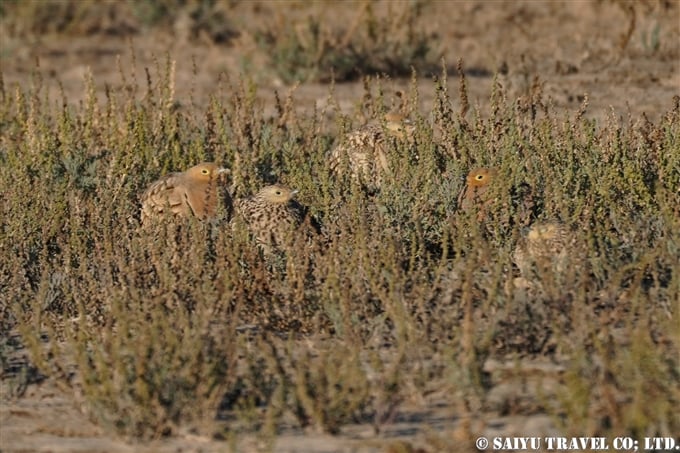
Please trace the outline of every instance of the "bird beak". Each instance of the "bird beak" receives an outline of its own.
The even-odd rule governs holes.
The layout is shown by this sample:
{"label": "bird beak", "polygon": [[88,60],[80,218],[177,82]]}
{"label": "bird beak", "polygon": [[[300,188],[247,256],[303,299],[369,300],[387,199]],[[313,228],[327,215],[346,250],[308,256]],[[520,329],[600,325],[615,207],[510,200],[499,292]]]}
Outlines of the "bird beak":
{"label": "bird beak", "polygon": [[219,174],[228,174],[230,173],[230,169],[226,168],[219,168],[217,172]]}
{"label": "bird beak", "polygon": [[297,190],[292,190],[291,193],[291,197],[295,197],[296,195],[299,191],[300,190],[295,189]]}

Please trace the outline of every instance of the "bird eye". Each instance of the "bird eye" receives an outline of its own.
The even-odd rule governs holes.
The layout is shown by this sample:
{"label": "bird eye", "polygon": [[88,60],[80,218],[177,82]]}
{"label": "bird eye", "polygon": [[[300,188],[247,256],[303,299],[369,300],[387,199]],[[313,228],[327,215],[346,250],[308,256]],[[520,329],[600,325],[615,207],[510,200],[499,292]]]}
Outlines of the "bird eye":
{"label": "bird eye", "polygon": [[276,195],[281,195],[281,191],[279,190],[277,190],[276,193]]}
{"label": "bird eye", "polygon": [[203,169],[202,172],[202,174],[206,175],[210,172],[206,169]]}
{"label": "bird eye", "polygon": [[484,175],[480,174],[478,174],[475,178],[477,179],[475,180],[482,181],[480,180],[484,179]]}

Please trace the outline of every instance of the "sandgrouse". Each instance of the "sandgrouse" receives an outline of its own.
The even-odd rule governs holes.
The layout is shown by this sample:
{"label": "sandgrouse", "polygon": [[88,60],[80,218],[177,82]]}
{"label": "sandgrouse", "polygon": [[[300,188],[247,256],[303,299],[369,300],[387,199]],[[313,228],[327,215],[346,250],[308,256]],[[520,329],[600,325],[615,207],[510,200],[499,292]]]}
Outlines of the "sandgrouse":
{"label": "sandgrouse", "polygon": [[497,224],[526,226],[532,223],[538,216],[542,207],[533,188],[528,184],[524,182],[507,187],[502,194],[495,188],[499,181],[498,169],[480,167],[472,170],[468,173],[464,187],[458,197],[458,211],[468,212],[476,211],[478,221],[488,221],[490,207],[499,200],[504,208],[504,214],[500,217],[496,217],[494,221]]}
{"label": "sandgrouse", "polygon": [[235,213],[245,224],[249,231],[265,254],[278,250],[290,243],[293,233],[302,223],[304,219],[304,208],[298,203],[294,199],[298,191],[283,185],[275,184],[263,188],[252,197],[236,199],[235,204]]}
{"label": "sandgrouse", "polygon": [[384,180],[385,174],[391,170],[388,155],[389,139],[404,140],[411,140],[416,127],[410,121],[400,114],[396,113],[387,113],[384,118],[384,124],[368,124],[348,134],[344,141],[334,148],[329,156],[331,173],[337,177],[341,177],[347,169],[350,176],[368,190],[373,191],[379,189]]}
{"label": "sandgrouse", "polygon": [[222,196],[226,198],[223,202],[230,204],[231,202],[229,195],[218,191],[218,180],[220,175],[230,171],[213,163],[201,163],[182,172],[168,174],[151,184],[141,197],[141,218],[143,223],[148,223],[149,219],[156,218],[169,214],[186,217],[194,216],[202,220],[207,220],[216,217],[218,202],[218,197]]}
{"label": "sandgrouse", "polygon": [[488,190],[494,179],[497,175],[497,170],[490,168],[477,168],[470,171],[466,177],[466,182],[464,187],[458,197],[458,206],[459,210],[467,211],[476,206],[478,207],[489,202],[487,195]]}
{"label": "sandgrouse", "polygon": [[534,265],[543,269],[550,269],[554,272],[561,273],[567,268],[570,248],[575,245],[575,236],[563,224],[555,222],[543,222],[532,225],[525,236],[521,238],[513,253],[513,260],[519,269],[523,277],[528,279],[532,277]]}

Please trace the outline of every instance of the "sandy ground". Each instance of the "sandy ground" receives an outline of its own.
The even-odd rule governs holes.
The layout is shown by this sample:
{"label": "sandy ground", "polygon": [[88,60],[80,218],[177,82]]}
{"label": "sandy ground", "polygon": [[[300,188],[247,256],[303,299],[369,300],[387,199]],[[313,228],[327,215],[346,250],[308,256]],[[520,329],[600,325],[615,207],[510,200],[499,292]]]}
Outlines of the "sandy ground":
{"label": "sandy ground", "polygon": [[[499,79],[512,99],[527,92],[535,76],[539,76],[546,96],[558,111],[572,112],[577,111],[585,94],[589,99],[588,116],[602,119],[612,111],[619,116],[630,112],[635,119],[644,111],[651,120],[671,108],[673,95],[680,93],[680,1],[636,1],[634,28],[629,39],[625,39],[630,28],[630,19],[616,0],[587,1],[586,0],[509,2],[455,1],[433,3],[425,11],[426,23],[435,30],[439,39],[430,46],[449,66],[449,89],[456,103],[458,80],[455,72],[456,62],[462,57],[468,78],[471,104],[485,111],[493,84],[493,76],[500,70],[505,73]],[[123,83],[121,70],[129,81],[134,75],[142,89],[146,89],[145,67],[155,74],[157,65],[163,66],[167,54],[175,63],[176,98],[186,104],[191,99],[199,106],[205,105],[221,79],[237,80],[242,75],[255,81],[265,112],[273,112],[275,90],[284,95],[290,90],[271,68],[251,33],[244,30],[229,46],[183,40],[178,34],[138,34],[132,37],[107,36],[14,38],[2,35],[2,72],[6,86],[27,86],[37,65],[43,75],[42,82],[55,101],[60,99],[58,87],[62,86],[67,99],[75,104],[87,94],[84,81],[91,73],[99,99],[103,99],[105,86],[120,87]],[[295,89],[296,107],[309,112],[325,103],[329,93],[328,84],[303,83]],[[351,113],[363,94],[362,82],[335,84],[335,96],[344,113]],[[418,74],[418,84],[423,114],[431,109],[434,93],[433,74]],[[404,90],[409,86],[409,79],[391,79],[385,84],[387,89]],[[273,12],[241,11],[246,20],[257,21],[259,16]],[[653,50],[651,36],[657,27],[659,31],[658,48]]]}
{"label": "sandy ground", "polygon": [[[438,31],[440,41],[434,44],[452,69],[459,58],[464,60],[472,105],[486,111],[495,71],[507,67],[507,74],[499,78],[511,97],[524,94],[534,76],[539,74],[546,95],[557,111],[573,117],[586,93],[590,101],[587,116],[601,120],[612,114],[625,118],[630,113],[635,121],[643,112],[653,121],[671,108],[673,96],[680,94],[680,1],[640,1],[635,6],[635,25],[629,40],[625,40],[631,21],[617,1],[575,1],[481,2],[441,2],[428,6],[428,23]],[[119,67],[128,76],[135,73],[141,87],[145,87],[144,67],[155,68],[155,60],[169,54],[176,64],[176,98],[184,102],[191,98],[199,107],[206,104],[222,73],[234,80],[242,74],[253,79],[259,86],[258,94],[266,112],[274,112],[273,101],[276,90],[285,95],[290,89],[266,65],[266,59],[259,55],[252,36],[245,32],[229,46],[190,42],[177,36],[139,34],[130,39],[116,36],[13,38],[0,30],[0,61],[5,87],[28,87],[37,64],[43,76],[42,82],[57,103],[60,83],[69,102],[76,103],[86,95],[84,80],[91,73],[98,96],[103,100],[105,86],[117,87],[123,84]],[[7,452],[169,452],[256,451],[265,447],[264,442],[246,434],[226,443],[189,435],[139,445],[108,434],[81,413],[70,391],[61,388],[51,379],[29,385],[23,393],[15,391],[17,379],[12,370],[4,369],[0,383],[0,451]],[[327,436],[284,427],[273,448],[277,452],[383,452],[395,441],[406,440],[435,452],[432,446],[455,442],[460,421],[454,402],[432,400],[405,406],[379,436],[368,426],[345,426],[339,436]],[[529,416],[502,417],[491,409],[483,424],[472,428],[483,435],[546,435],[557,432],[553,421],[539,411]],[[522,396],[516,389],[527,388],[527,377],[519,377],[519,382],[497,381],[487,398],[498,409],[506,402],[531,401],[531,393]],[[315,106],[323,107],[330,89],[326,84],[300,84],[294,91],[297,108],[310,113]],[[343,113],[352,113],[363,94],[362,82],[337,84],[333,90]],[[418,83],[422,113],[428,114],[435,90],[431,75],[419,75]],[[655,51],[645,39],[657,26],[660,31],[659,47]],[[391,79],[386,88],[407,89],[409,79]],[[456,103],[458,79],[451,70],[448,87]],[[540,387],[550,386],[553,379],[542,376]],[[244,16],[256,20],[255,12],[245,7]],[[537,365],[530,361],[521,366],[531,370]],[[24,351],[14,352],[19,359]]]}
{"label": "sandy ground", "polygon": [[[273,443],[252,433],[235,434],[227,442],[187,432],[171,438],[141,443],[132,442],[114,435],[91,422],[79,401],[77,382],[71,390],[55,379],[35,379],[33,383],[23,388],[19,386],[21,367],[29,362],[24,349],[17,347],[3,373],[0,383],[0,452],[112,452],[169,453],[173,452],[274,451],[280,453],[320,453],[351,452],[362,453],[401,452],[396,446],[409,445],[427,452],[448,451],[447,445],[461,444],[470,435],[463,429],[466,425],[461,417],[460,404],[441,392],[429,396],[426,400],[405,402],[389,423],[385,423],[378,434],[370,424],[351,424],[343,426],[339,435],[330,435],[299,428],[292,419],[284,421]],[[489,358],[483,368],[491,376],[492,386],[485,398],[483,418],[470,420],[470,433],[474,436],[557,436],[562,435],[552,418],[536,410],[541,404],[536,397],[537,393],[550,393],[556,389],[563,367],[548,359],[536,358],[506,364]],[[526,415],[502,415],[509,406],[521,408]]]}

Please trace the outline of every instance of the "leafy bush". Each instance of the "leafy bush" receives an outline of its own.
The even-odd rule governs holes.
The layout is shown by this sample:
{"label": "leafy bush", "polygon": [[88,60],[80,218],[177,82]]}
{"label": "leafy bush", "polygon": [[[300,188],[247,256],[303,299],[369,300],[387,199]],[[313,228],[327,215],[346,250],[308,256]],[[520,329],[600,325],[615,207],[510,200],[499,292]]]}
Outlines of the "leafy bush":
{"label": "leafy bush", "polygon": [[[142,100],[134,97],[143,90],[112,89],[103,104],[96,100],[89,80],[87,101],[78,106],[51,102],[37,81],[27,88],[2,86],[0,96],[0,187],[2,216],[0,270],[2,335],[17,330],[39,372],[68,384],[93,418],[123,434],[144,439],[176,433],[187,427],[210,432],[256,430],[274,436],[283,419],[335,433],[352,421],[371,422],[377,430],[391,420],[404,402],[444,394],[467,415],[482,419],[491,384],[483,366],[488,360],[547,355],[565,366],[552,400],[540,409],[589,435],[653,433],[666,436],[678,432],[680,336],[677,329],[680,162],[680,109],[678,98],[658,123],[609,120],[600,125],[584,117],[587,105],[572,117],[557,117],[536,94],[511,105],[494,96],[491,116],[453,112],[443,73],[431,125],[419,118],[415,135],[420,159],[403,159],[379,194],[368,197],[356,186],[344,187],[330,177],[326,157],[331,145],[320,118],[279,109],[279,117],[269,120],[255,101],[256,87],[246,80],[224,82],[204,111],[176,108],[171,64],[166,65]],[[280,181],[300,190],[300,199],[322,223],[325,241],[320,249],[293,247],[275,263],[266,262],[245,233],[225,225],[186,220],[142,230],[139,224],[139,195],[158,175],[210,159],[231,168],[237,197],[247,195],[268,182]],[[516,206],[503,200],[523,182],[534,190],[538,220],[560,219],[580,234],[586,248],[571,255],[570,271],[561,277],[547,273],[535,294],[515,286],[511,255],[522,226]],[[472,166],[498,167],[498,198],[483,221],[454,207],[463,176]],[[435,143],[433,127],[445,132]],[[397,142],[390,157],[399,159]]]}

